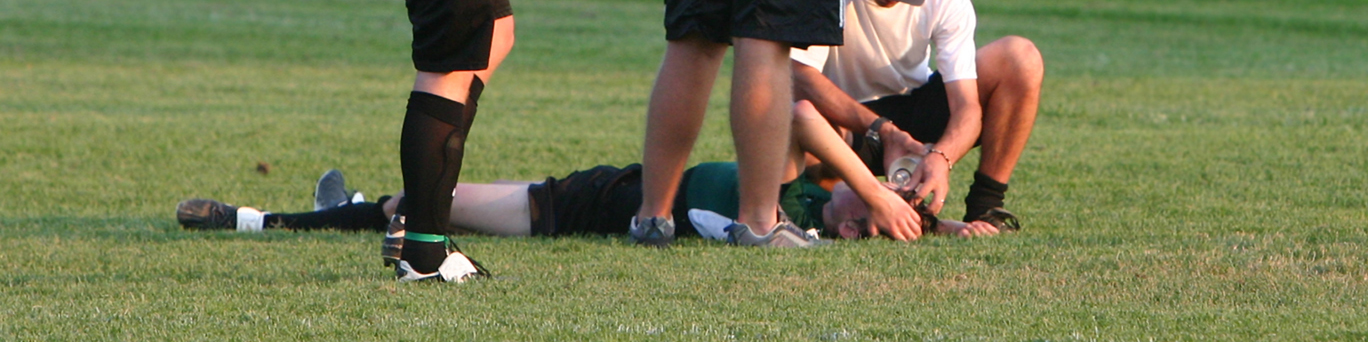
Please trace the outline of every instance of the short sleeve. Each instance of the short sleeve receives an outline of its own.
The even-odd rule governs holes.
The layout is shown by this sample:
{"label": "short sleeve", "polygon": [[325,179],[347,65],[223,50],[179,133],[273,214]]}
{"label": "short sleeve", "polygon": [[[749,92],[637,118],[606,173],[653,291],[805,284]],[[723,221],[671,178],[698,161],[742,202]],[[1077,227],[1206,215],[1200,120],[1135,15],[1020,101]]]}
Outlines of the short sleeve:
{"label": "short sleeve", "polygon": [[937,69],[942,75],[945,83],[963,79],[976,79],[976,46],[974,40],[976,17],[972,4],[967,0],[950,0],[944,2],[937,19],[939,23],[932,35],[937,54],[936,58]]}
{"label": "short sleeve", "polygon": [[806,49],[791,48],[790,59],[814,68],[819,72],[823,71],[825,65],[830,52],[830,47],[826,46],[810,46]]}

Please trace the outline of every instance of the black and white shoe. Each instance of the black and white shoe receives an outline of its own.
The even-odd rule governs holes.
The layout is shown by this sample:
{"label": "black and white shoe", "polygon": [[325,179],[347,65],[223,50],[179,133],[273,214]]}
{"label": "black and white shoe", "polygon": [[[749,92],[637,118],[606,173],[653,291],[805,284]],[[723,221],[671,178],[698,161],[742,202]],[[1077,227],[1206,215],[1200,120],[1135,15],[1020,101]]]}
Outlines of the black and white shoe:
{"label": "black and white shoe", "polygon": [[483,274],[473,261],[460,252],[451,251],[436,272],[425,274],[415,271],[407,261],[399,260],[395,269],[398,282],[409,282],[429,280],[439,280],[445,282],[452,282],[461,283],[474,276]]}
{"label": "black and white shoe", "polygon": [[461,283],[471,278],[478,277],[489,277],[493,275],[477,261],[465,255],[456,244],[448,236],[445,243],[446,257],[438,268],[436,272],[424,274],[415,271],[407,260],[395,260],[394,268],[397,280],[401,282],[409,282],[429,280],[437,280],[445,282],[454,282]]}
{"label": "black and white shoe", "polygon": [[382,242],[381,254],[385,267],[397,266],[401,259],[405,235],[405,217],[397,214],[392,216],[385,235]]}
{"label": "black and white shoe", "polygon": [[191,199],[179,203],[176,211],[177,219],[183,227],[195,229],[235,229],[241,232],[253,232],[262,230],[266,213],[250,207],[235,207],[218,201],[207,199]]}

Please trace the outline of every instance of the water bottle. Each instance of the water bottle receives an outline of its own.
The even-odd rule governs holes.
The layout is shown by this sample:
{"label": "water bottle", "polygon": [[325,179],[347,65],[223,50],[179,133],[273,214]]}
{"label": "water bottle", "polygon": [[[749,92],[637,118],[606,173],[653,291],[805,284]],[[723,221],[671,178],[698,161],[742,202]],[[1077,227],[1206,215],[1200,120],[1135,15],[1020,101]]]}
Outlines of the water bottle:
{"label": "water bottle", "polygon": [[906,189],[912,182],[912,173],[921,161],[921,157],[912,156],[897,158],[889,167],[888,177],[888,181],[897,186],[896,192],[906,200],[910,200],[914,193],[913,189]]}

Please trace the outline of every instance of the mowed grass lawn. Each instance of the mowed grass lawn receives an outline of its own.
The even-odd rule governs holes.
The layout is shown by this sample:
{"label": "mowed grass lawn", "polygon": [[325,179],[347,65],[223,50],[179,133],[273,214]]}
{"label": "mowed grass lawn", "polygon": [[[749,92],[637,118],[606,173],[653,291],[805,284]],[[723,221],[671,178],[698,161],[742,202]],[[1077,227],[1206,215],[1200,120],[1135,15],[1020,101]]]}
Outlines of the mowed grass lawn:
{"label": "mowed grass lawn", "polygon": [[[1368,4],[1361,1],[977,1],[980,45],[1010,33],[1033,39],[1044,53],[1048,71],[1036,131],[1012,181],[1007,206],[1022,216],[1025,231],[976,241],[933,236],[911,243],[854,240],[810,251],[737,248],[689,238],[666,250],[635,247],[621,237],[529,238],[462,237],[465,249],[495,271],[496,278],[464,284],[397,284],[379,261],[377,233],[272,231],[260,235],[181,230],[172,212],[180,199],[208,197],[278,212],[309,210],[315,177],[330,168],[343,169],[351,186],[374,198],[401,188],[397,140],[413,70],[408,59],[409,30],[402,1],[0,0],[0,340],[1317,340],[1368,340],[1368,58]],[[484,96],[461,180],[535,179],[601,164],[626,164],[639,160],[647,95],[664,47],[660,1],[516,0],[518,43]],[[726,115],[727,73],[719,81],[693,162],[733,159]],[[947,217],[958,217],[976,153],[957,167]],[[259,161],[273,166],[267,176],[254,172]]]}

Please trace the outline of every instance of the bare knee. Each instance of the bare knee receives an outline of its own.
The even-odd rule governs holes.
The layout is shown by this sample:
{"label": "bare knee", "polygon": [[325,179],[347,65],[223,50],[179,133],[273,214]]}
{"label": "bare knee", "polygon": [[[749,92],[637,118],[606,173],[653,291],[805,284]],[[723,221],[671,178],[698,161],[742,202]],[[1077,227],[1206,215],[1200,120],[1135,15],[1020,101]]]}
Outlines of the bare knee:
{"label": "bare knee", "polygon": [[1004,45],[1003,49],[1007,58],[1007,62],[1011,65],[1011,69],[1015,71],[1023,80],[1038,86],[1043,78],[1044,72],[1044,64],[1042,55],[1036,45],[1030,40],[1024,37],[1018,36],[1008,36],[997,40]]}
{"label": "bare knee", "polygon": [[1044,77],[1044,66],[1043,59],[1039,50],[1031,40],[1020,36],[1006,36],[990,43],[979,50],[977,56],[980,78],[991,81],[994,87],[998,85],[1004,85],[1015,88],[1039,89]]}

